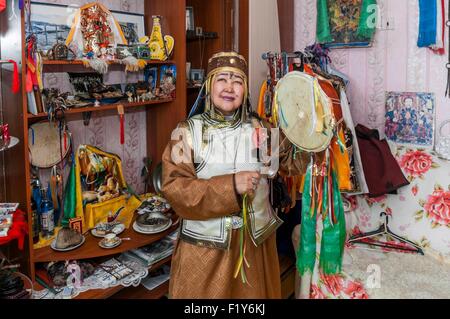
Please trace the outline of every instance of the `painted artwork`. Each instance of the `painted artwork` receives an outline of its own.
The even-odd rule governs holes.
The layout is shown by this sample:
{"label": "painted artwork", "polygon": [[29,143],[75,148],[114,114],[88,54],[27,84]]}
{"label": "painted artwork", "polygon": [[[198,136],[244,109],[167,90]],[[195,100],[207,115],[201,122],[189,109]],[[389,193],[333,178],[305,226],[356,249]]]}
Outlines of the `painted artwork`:
{"label": "painted artwork", "polygon": [[424,146],[433,146],[434,139],[435,107],[434,93],[397,92],[387,92],[386,99],[386,104],[385,127],[386,138],[394,142]]}
{"label": "painted artwork", "polygon": [[350,0],[318,0],[317,32],[318,42],[327,47],[366,47],[371,45],[375,28],[377,15],[376,12],[376,1]]}

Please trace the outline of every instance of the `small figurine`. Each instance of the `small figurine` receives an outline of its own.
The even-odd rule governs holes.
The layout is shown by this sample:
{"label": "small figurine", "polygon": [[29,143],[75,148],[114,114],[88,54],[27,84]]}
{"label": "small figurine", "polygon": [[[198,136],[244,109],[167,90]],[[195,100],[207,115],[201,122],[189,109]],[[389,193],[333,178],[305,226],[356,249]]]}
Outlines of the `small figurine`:
{"label": "small figurine", "polygon": [[131,91],[127,91],[126,94],[128,97],[128,102],[131,103],[133,102],[133,93]]}

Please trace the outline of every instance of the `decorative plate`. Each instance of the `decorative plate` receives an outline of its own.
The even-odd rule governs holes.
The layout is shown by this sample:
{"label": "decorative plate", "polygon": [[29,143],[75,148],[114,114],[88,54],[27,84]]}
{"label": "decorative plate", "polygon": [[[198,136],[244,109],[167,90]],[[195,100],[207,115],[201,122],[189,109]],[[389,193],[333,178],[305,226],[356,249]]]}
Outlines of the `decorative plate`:
{"label": "decorative plate", "polygon": [[56,238],[53,240],[50,246],[53,250],[61,252],[64,252],[73,250],[79,247],[84,244],[85,240],[85,238],[83,235],[82,240],[79,244],[65,248],[57,248],[56,245]]}

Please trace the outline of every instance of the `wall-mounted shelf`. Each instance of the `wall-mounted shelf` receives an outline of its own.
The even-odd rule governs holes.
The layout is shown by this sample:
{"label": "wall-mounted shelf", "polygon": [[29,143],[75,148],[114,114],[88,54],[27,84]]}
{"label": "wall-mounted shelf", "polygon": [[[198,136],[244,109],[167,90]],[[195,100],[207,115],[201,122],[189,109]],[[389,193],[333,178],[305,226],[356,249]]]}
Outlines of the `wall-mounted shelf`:
{"label": "wall-mounted shelf", "polygon": [[[116,110],[118,105],[123,105],[125,109],[135,107],[151,105],[162,104],[172,102],[175,100],[173,99],[162,99],[160,100],[155,100],[143,102],[135,102],[131,103],[127,102],[101,105],[97,107],[86,107],[76,108],[70,109],[65,111],[65,114],[74,114],[88,112],[96,112],[110,110]],[[48,113],[39,113],[36,115],[29,113],[27,115],[28,119],[44,119],[48,117]]]}
{"label": "wall-mounted shelf", "polygon": [[11,136],[10,139],[10,141],[8,145],[6,146],[0,147],[0,152],[4,151],[13,147],[17,145],[20,141],[19,139],[13,136]]}
{"label": "wall-mounted shelf", "polygon": [[207,35],[209,34],[204,35],[200,35],[190,34],[188,33],[186,36],[187,41],[189,42],[198,40],[202,40],[217,39],[219,38],[217,34]]}

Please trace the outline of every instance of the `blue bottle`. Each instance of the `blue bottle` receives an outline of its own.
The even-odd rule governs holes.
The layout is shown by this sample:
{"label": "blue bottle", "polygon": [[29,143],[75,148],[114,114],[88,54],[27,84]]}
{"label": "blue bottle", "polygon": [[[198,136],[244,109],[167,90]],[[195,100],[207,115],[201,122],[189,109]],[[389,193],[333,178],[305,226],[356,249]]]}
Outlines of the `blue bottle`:
{"label": "blue bottle", "polygon": [[42,200],[40,205],[41,223],[41,228],[42,234],[44,238],[51,238],[54,234],[54,212],[53,203],[48,199],[47,192],[47,188],[42,188],[41,191]]}

